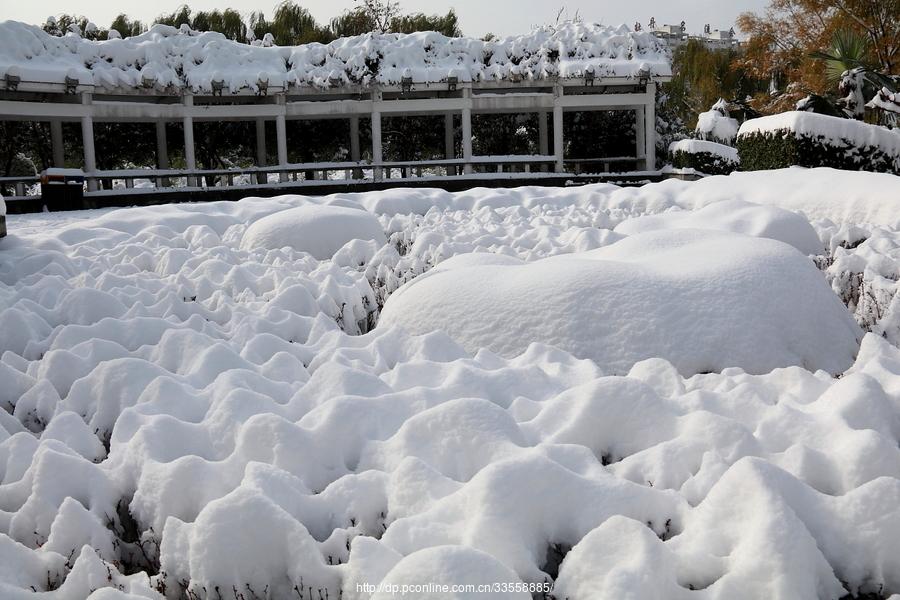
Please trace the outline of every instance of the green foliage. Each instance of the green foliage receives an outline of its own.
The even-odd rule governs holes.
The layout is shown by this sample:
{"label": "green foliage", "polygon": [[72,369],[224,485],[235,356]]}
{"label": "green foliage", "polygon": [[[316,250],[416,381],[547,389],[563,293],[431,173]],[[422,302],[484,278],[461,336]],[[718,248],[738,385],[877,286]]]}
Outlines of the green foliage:
{"label": "green foliage", "polygon": [[738,169],[738,164],[718,155],[707,152],[688,152],[680,150],[670,153],[670,161],[673,166],[677,168],[691,168],[701,173],[711,175],[728,174]]}
{"label": "green foliage", "polygon": [[119,14],[113,21],[110,26],[109,30],[116,30],[122,38],[136,36],[146,30],[143,24],[138,20],[131,20],[126,14]]}
{"label": "green foliage", "polygon": [[669,99],[670,107],[678,117],[692,128],[696,123],[697,115],[720,98],[741,100],[758,92],[765,90],[768,82],[762,82],[750,76],[746,70],[741,67],[734,67],[741,52],[736,49],[709,49],[701,41],[692,40],[673,52],[673,76],[672,81],[664,85],[664,90]]}
{"label": "green foliage", "polygon": [[806,167],[828,167],[847,170],[882,172],[900,174],[900,156],[889,154],[878,146],[857,146],[848,140],[843,140],[840,144],[827,143],[822,136],[797,135],[788,129],[776,132],[761,132],[739,136],[737,146],[741,162],[741,169],[747,171],[784,168],[796,165]]}

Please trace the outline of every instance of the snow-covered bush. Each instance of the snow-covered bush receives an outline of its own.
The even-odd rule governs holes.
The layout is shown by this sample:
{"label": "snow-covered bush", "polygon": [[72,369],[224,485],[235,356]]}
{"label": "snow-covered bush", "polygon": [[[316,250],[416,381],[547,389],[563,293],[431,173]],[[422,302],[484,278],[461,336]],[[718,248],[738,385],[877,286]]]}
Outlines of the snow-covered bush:
{"label": "snow-covered bush", "polygon": [[700,173],[711,175],[728,174],[738,169],[740,164],[737,150],[730,146],[708,141],[687,139],[671,143],[669,147],[669,158],[673,166],[677,168],[690,168]]}
{"label": "snow-covered bush", "polygon": [[379,247],[388,242],[376,217],[367,211],[339,206],[310,204],[269,215],[251,224],[243,235],[241,246],[244,250],[260,249],[265,250],[275,250],[287,247],[308,253],[318,260],[329,259],[346,244],[354,240],[372,240]]}
{"label": "snow-covered bush", "polygon": [[448,260],[395,292],[385,305],[378,328],[398,325],[415,334],[444,330],[471,352],[483,347],[510,358],[524,352],[532,342],[553,345],[582,358],[592,359],[607,373],[624,373],[640,360],[657,356],[671,361],[684,376],[738,366],[753,374],[792,365],[838,373],[851,364],[861,332],[808,258],[783,242],[718,231],[670,228],[635,234],[599,250],[550,258],[526,264],[510,257],[491,255],[464,255]]}
{"label": "snow-covered bush", "polygon": [[795,165],[810,167],[830,167],[839,169],[872,171],[900,174],[900,131],[858,121],[809,112],[793,111],[747,121],[741,127],[737,139],[737,146],[743,170],[777,169]]}
{"label": "snow-covered bush", "polygon": [[710,110],[699,114],[694,134],[699,139],[727,145],[733,145],[739,125],[737,120],[729,116],[727,103],[721,98],[713,106]]}

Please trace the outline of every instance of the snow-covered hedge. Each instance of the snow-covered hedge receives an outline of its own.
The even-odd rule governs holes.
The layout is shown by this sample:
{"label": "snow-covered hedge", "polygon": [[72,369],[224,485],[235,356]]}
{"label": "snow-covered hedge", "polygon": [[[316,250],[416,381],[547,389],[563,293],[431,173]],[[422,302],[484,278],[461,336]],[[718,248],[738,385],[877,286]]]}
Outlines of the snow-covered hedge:
{"label": "snow-covered hedge", "polygon": [[711,175],[731,173],[739,168],[740,162],[737,150],[733,147],[718,143],[700,140],[687,139],[671,143],[669,148],[670,162],[677,168],[692,168],[699,172]]}
{"label": "snow-covered hedge", "polygon": [[775,169],[796,165],[808,167],[830,167],[849,170],[862,170],[900,174],[900,132],[854,120],[801,111],[793,111],[747,121],[741,126],[737,139],[737,146],[743,170]]}
{"label": "snow-covered hedge", "polygon": [[695,128],[695,134],[699,139],[732,145],[737,134],[739,125],[737,120],[729,116],[727,103],[720,98],[708,111],[699,114],[697,124]]}
{"label": "snow-covered hedge", "polygon": [[267,81],[269,86],[304,85],[327,87],[335,82],[367,85],[397,83],[406,75],[417,83],[445,81],[452,75],[463,81],[583,76],[587,70],[599,77],[632,77],[642,73],[659,76],[672,74],[666,45],[647,32],[634,32],[624,25],[617,27],[583,23],[565,23],[557,27],[538,27],[529,34],[486,41],[474,38],[450,38],[435,32],[404,34],[368,34],[342,38],[327,44],[313,43],[292,47],[237,43],[216,32],[199,32],[157,24],[148,31],[132,38],[91,41],[71,33],[63,37],[50,36],[40,28],[13,21],[0,22],[0,78],[12,68],[23,81],[62,83],[68,76],[85,83],[111,88],[154,87],[161,89],[209,91],[214,80],[233,92],[243,88],[257,89],[259,81]]}

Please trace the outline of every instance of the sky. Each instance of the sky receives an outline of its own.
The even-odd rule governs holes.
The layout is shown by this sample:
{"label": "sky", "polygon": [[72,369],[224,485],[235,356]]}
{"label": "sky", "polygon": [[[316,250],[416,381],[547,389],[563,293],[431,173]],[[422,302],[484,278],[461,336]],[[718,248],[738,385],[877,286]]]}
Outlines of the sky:
{"label": "sky", "polygon": [[[707,22],[715,29],[727,29],[733,26],[736,18],[741,12],[762,10],[769,0],[544,0],[448,0],[441,2],[422,0],[401,0],[401,9],[408,12],[444,13],[451,8],[456,9],[464,35],[480,37],[489,32],[502,36],[525,33],[535,25],[555,22],[558,11],[564,7],[563,17],[580,15],[584,20],[615,25],[622,23],[631,25],[639,19],[645,26],[652,16],[660,24],[686,21],[689,32],[699,33]],[[104,28],[121,12],[150,23],[157,15],[171,12],[185,2],[196,10],[231,7],[245,13],[260,9],[270,16],[278,0],[160,0],[152,2],[137,0],[84,0],[74,3],[69,0],[41,0],[26,2],[19,0],[0,0],[0,19],[10,19],[40,24],[50,15],[65,13],[82,14]],[[320,22],[327,23],[332,17],[355,4],[353,0],[299,0]]]}

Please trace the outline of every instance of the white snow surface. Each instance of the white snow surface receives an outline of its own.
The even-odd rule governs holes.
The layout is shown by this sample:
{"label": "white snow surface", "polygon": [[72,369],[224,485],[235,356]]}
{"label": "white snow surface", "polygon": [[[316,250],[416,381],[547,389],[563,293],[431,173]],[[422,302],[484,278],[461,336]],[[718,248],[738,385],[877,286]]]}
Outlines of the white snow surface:
{"label": "white snow surface", "polygon": [[851,119],[847,119],[803,111],[790,111],[748,120],[741,125],[738,137],[759,133],[790,133],[796,136],[805,135],[818,139],[828,145],[848,145],[860,148],[871,146],[877,147],[889,155],[900,157],[900,131]]}
{"label": "white snow surface", "polygon": [[328,44],[312,43],[294,47],[251,45],[235,42],[216,32],[198,32],[158,24],[136,37],[92,42],[72,33],[60,38],[51,36],[38,27],[14,21],[0,22],[0,77],[12,68],[25,81],[62,83],[68,75],[83,83],[109,88],[158,87],[210,92],[213,81],[219,81],[232,93],[244,88],[256,90],[261,79],[271,86],[306,85],[328,88],[336,78],[345,84],[397,84],[407,75],[417,83],[442,82],[452,75],[465,82],[515,78],[582,77],[586,71],[593,71],[597,77],[634,77],[643,72],[655,76],[671,76],[670,59],[665,44],[647,32],[634,32],[626,26],[613,27],[595,24],[567,22],[555,27],[540,27],[525,35],[483,41],[475,38],[449,38],[433,31],[408,34],[369,34],[338,39]]}
{"label": "white snow surface", "polygon": [[267,216],[253,223],[242,236],[241,248],[245,250],[262,249],[274,250],[287,247],[306,252],[318,260],[329,259],[346,244],[354,240],[373,241],[380,247],[388,242],[376,217],[369,212],[355,208],[335,206],[307,205],[275,213]]}
{"label": "white snow surface", "polygon": [[615,228],[615,232],[627,235],[665,229],[706,229],[738,233],[781,241],[792,246],[805,255],[819,255],[824,253],[824,246],[816,231],[802,215],[774,206],[764,206],[737,199],[719,201],[693,211],[674,209],[658,214],[633,218],[622,222]]}
{"label": "white snow surface", "polygon": [[726,160],[733,163],[739,163],[740,159],[736,148],[723,144],[705,140],[687,139],[676,141],[671,143],[669,147],[669,153],[679,152],[684,152],[692,154],[699,153],[708,153]]}
{"label": "white snow surface", "polygon": [[[397,190],[314,199],[296,196],[217,203],[9,216],[10,233],[0,248],[0,597],[75,600],[128,600],[182,596],[182,585],[203,600],[226,594],[276,598],[319,597],[371,598],[358,584],[538,583],[555,578],[555,597],[732,600],[814,600],[872,593],[885,598],[900,591],[900,360],[900,309],[870,312],[895,298],[900,239],[893,202],[898,178],[869,173],[794,169],[625,188],[608,185],[559,189],[473,190],[455,195],[437,190]],[[442,332],[415,337],[392,326],[367,326],[386,294],[446,261],[504,265],[603,261],[558,255],[595,252],[624,263],[635,246],[649,263],[647,236],[739,246],[743,257],[757,247],[792,264],[806,258],[781,242],[718,230],[665,228],[628,237],[612,230],[632,217],[697,208],[736,198],[806,212],[825,247],[822,279],[850,303],[858,322],[876,316],[852,364],[840,377],[795,366],[755,375],[734,368],[685,378],[664,358],[645,359],[618,376],[557,348],[535,344],[514,358],[465,349]],[[363,207],[377,217],[389,243],[353,240],[325,261],[293,248],[241,250],[247,227],[268,215],[312,204]]]}
{"label": "white snow surface", "polygon": [[753,374],[798,364],[812,371],[822,369],[837,375],[852,364],[861,332],[811,261],[785,243],[736,234],[693,229],[675,228],[638,233],[598,250],[527,263],[458,264],[454,258],[412,281],[392,295],[383,309],[380,324],[401,327],[415,335],[442,329],[471,352],[483,347],[507,357],[519,356],[532,343],[548,344],[593,361],[607,374],[625,374],[638,361],[658,357],[669,360],[684,376],[736,367]]}

